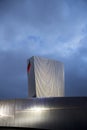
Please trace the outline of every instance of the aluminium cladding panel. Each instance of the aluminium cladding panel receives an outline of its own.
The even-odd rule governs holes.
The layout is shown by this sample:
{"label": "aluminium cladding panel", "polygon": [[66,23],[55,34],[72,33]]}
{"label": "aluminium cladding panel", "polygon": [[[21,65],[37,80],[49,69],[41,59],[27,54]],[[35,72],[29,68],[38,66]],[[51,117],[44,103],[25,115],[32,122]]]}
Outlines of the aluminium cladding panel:
{"label": "aluminium cladding panel", "polygon": [[46,58],[38,57],[40,56],[35,56],[33,57],[34,61],[34,70],[35,76],[36,92],[36,96],[39,97],[63,97],[64,95],[64,67],[63,63],[62,63],[58,61],[52,60]]}
{"label": "aluminium cladding panel", "polygon": [[4,127],[9,126],[14,126],[14,119],[15,105],[15,100],[0,100],[0,126],[6,126]]}
{"label": "aluminium cladding panel", "polygon": [[29,70],[27,70],[28,78],[28,91],[29,97],[35,97],[36,95],[36,89],[35,84],[35,80],[34,67],[34,62],[33,58],[29,58],[31,59],[27,60],[29,69],[28,67],[27,69]]}
{"label": "aluminium cladding panel", "polygon": [[35,128],[48,129],[52,129],[67,128],[73,128],[75,129],[77,127],[84,127],[84,125],[85,125],[87,129],[87,98],[69,98],[61,97],[57,98],[58,97],[54,98],[40,98],[22,99],[17,99],[15,103],[15,127],[20,127]]}
{"label": "aluminium cladding panel", "polygon": [[[59,124],[56,122],[61,122],[59,121],[60,117],[58,117],[58,116],[60,112],[57,108],[58,107],[60,103],[59,104],[55,103],[57,102],[57,99],[53,98],[54,99],[48,98],[50,99],[42,98],[33,98],[29,99],[20,99],[16,100],[15,109],[15,127],[22,127],[35,128],[50,129],[55,129],[56,127],[56,123]],[[60,115],[61,117],[61,114]]]}
{"label": "aluminium cladding panel", "polygon": [[47,119],[46,118],[45,116],[47,115],[44,115],[43,111],[38,110],[38,107],[41,107],[41,103],[42,105],[44,104],[40,102],[42,101],[38,101],[40,100],[35,98],[33,99],[22,99],[16,100],[15,113],[15,126],[18,127],[22,127],[37,128],[42,128],[44,127],[40,124],[45,123],[43,122]]}
{"label": "aluminium cladding panel", "polygon": [[[64,128],[68,129],[72,128],[75,129],[80,128],[84,129],[86,127],[87,129],[87,99],[85,96],[84,98],[80,97],[56,97],[54,98],[39,98],[21,99],[16,99],[14,103],[14,101],[0,101],[0,104],[1,112],[0,114],[4,114],[5,114],[5,116],[3,115],[2,119],[0,119],[0,126],[6,126],[10,127],[10,126],[31,128],[51,129],[57,129]],[[7,116],[13,116],[14,114],[14,119],[12,118],[6,118],[6,114]]]}

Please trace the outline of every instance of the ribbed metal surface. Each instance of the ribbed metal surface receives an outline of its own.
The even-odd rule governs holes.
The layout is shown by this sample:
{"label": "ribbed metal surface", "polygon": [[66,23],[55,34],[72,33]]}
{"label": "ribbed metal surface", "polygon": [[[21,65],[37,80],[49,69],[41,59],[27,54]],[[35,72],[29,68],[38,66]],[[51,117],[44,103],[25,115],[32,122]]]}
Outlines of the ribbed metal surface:
{"label": "ribbed metal surface", "polygon": [[85,126],[87,129],[87,98],[83,97],[64,97],[60,98],[38,98],[24,99],[8,100],[0,101],[0,113],[2,114],[0,117],[0,126],[7,126],[12,127],[10,126],[17,127],[36,128],[48,129],[52,129],[67,128],[74,128],[74,129],[78,128],[82,128],[82,130]]}
{"label": "ribbed metal surface", "polygon": [[54,60],[50,60],[45,58],[39,57],[34,57],[34,63],[35,77],[36,87],[36,91],[37,97],[57,97],[64,96],[64,71],[63,64],[59,62]]}
{"label": "ribbed metal surface", "polygon": [[0,126],[13,126],[14,124],[14,115],[15,109],[14,111],[15,107],[15,100],[1,100],[0,103]]}
{"label": "ribbed metal surface", "polygon": [[34,67],[34,61],[33,58],[30,59],[27,61],[29,65],[29,61],[31,65],[30,68],[30,69],[28,73],[28,86],[29,84],[28,91],[29,97],[35,97],[36,93],[36,89],[35,85],[36,87],[35,80]]}
{"label": "ribbed metal surface", "polygon": [[[30,62],[31,62],[32,65],[30,72],[28,72],[29,88],[29,96],[30,98],[32,94],[31,93],[35,93],[36,95],[36,97],[63,97],[64,95],[64,68],[63,63],[53,60],[47,59],[48,58],[44,58],[37,56],[35,56],[31,58],[27,61]],[[33,61],[34,64],[32,64]],[[32,92],[31,91],[32,89]]]}
{"label": "ribbed metal surface", "polygon": [[0,117],[0,126],[19,127],[34,128],[51,129],[66,128],[78,128],[82,127],[82,128],[86,127],[87,129],[87,98],[73,97],[60,97],[56,98],[39,98],[23,99],[9,100],[5,101],[5,100],[0,101],[0,114],[2,114]]}

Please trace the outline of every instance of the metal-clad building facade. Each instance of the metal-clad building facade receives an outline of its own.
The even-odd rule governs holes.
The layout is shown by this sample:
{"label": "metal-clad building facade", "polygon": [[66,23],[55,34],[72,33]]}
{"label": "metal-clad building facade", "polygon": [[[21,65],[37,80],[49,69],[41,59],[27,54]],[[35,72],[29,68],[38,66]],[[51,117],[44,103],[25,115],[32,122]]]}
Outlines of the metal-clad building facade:
{"label": "metal-clad building facade", "polygon": [[63,63],[62,63],[58,61],[52,60],[45,58],[37,56],[35,56],[31,57],[28,61],[28,77],[29,93],[29,97],[36,97],[34,96],[39,97],[63,97],[64,95],[64,67]]}
{"label": "metal-clad building facade", "polygon": [[63,128],[64,130],[67,129],[71,130],[71,128],[77,130],[77,128],[81,129],[87,129],[87,97],[57,97],[53,98],[35,98],[23,99],[5,100],[0,100],[0,130],[1,130],[1,126],[7,127],[32,128],[50,129],[57,130]]}
{"label": "metal-clad building facade", "polygon": [[28,91],[29,97],[36,97],[36,88],[35,79],[34,66],[34,61],[33,57],[29,59],[28,62],[27,73],[28,71]]}

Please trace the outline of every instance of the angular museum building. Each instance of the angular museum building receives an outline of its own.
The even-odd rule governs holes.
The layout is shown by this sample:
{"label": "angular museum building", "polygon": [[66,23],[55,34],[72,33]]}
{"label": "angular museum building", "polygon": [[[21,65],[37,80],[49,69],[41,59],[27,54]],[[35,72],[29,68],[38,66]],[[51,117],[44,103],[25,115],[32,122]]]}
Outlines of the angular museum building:
{"label": "angular museum building", "polygon": [[61,64],[61,62],[49,59],[37,56],[35,56],[31,57],[28,61],[28,69],[27,67],[28,75],[28,83],[29,93],[29,97],[63,97],[64,95],[64,66],[62,62]]}
{"label": "angular museum building", "polygon": [[29,94],[27,98],[25,99],[16,99],[4,100],[0,100],[0,129],[4,127],[5,129],[9,127],[13,130],[17,129],[22,128],[51,129],[55,130],[62,129],[83,129],[87,128],[87,97],[65,97],[64,94],[64,66],[61,62],[41,57],[37,56],[34,56],[27,60],[27,64],[28,84],[28,90]]}

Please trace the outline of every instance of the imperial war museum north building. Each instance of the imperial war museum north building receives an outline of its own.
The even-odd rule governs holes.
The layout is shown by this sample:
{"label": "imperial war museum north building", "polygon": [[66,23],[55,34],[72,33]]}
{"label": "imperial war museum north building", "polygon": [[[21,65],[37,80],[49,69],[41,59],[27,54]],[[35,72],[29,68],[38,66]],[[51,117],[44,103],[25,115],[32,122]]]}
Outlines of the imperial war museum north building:
{"label": "imperial war museum north building", "polygon": [[64,95],[64,67],[63,63],[62,63],[58,61],[52,60],[45,58],[43,58],[38,56],[35,56],[31,57],[28,61],[28,69],[27,67],[28,75],[28,83],[29,93],[29,97],[63,97]]}

